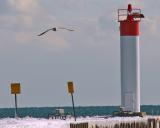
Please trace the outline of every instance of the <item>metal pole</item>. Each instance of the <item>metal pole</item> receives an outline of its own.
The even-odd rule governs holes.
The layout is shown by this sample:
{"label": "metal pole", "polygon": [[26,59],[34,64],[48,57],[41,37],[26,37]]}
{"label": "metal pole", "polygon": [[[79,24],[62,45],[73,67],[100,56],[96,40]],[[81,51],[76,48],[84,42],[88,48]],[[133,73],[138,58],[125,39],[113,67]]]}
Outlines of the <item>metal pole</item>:
{"label": "metal pole", "polygon": [[74,104],[73,93],[71,93],[72,101],[72,103],[74,115],[75,122],[76,121],[76,117]]}
{"label": "metal pole", "polygon": [[17,95],[15,93],[15,118],[18,117],[17,112]]}

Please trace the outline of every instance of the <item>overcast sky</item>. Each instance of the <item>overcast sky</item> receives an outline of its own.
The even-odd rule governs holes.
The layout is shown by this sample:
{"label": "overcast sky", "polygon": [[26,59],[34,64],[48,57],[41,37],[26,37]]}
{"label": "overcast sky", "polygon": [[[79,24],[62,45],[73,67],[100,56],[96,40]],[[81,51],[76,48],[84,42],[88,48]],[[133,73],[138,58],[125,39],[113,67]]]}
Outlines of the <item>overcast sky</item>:
{"label": "overcast sky", "polygon": [[[10,94],[10,83],[15,82],[21,82],[21,93],[18,97],[18,104],[20,107],[41,106],[71,106],[71,100],[70,96],[67,92],[67,81],[73,80],[75,87],[74,97],[76,106],[87,106],[92,105],[96,106],[103,105],[120,105],[120,49],[119,28],[119,24],[117,21],[117,8],[127,8],[127,4],[130,3],[137,8],[141,8],[145,16],[141,23],[140,51],[141,63],[141,104],[160,104],[160,36],[159,37],[160,29],[160,7],[159,9],[160,0],[154,0],[154,2],[150,0],[68,0],[0,0],[0,107],[14,107],[14,96]],[[50,32],[41,37],[36,36],[46,29],[57,26],[66,27],[74,29],[76,30],[74,32],[64,31]]]}

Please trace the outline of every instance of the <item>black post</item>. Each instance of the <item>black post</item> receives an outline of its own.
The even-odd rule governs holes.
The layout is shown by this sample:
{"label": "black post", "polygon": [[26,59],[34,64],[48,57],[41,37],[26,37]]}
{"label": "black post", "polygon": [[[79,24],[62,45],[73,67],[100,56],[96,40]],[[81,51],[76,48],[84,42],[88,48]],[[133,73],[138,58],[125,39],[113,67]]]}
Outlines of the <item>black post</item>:
{"label": "black post", "polygon": [[17,112],[17,95],[15,93],[15,118],[18,117]]}
{"label": "black post", "polygon": [[73,108],[74,116],[75,121],[76,121],[76,117],[74,104],[73,93],[71,93],[72,101]]}

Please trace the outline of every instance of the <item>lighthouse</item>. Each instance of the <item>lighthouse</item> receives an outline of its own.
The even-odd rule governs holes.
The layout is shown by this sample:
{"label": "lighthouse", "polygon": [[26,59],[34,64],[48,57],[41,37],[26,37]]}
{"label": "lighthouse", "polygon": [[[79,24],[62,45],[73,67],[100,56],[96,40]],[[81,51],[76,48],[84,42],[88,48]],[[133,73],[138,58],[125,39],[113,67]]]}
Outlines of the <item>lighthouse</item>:
{"label": "lighthouse", "polygon": [[121,106],[123,109],[125,111],[140,112],[140,63],[139,42],[140,28],[140,24],[141,18],[144,18],[144,15],[142,14],[140,9],[133,9],[131,4],[129,4],[128,7],[128,9],[118,9],[118,21],[120,24],[120,48],[121,68]]}

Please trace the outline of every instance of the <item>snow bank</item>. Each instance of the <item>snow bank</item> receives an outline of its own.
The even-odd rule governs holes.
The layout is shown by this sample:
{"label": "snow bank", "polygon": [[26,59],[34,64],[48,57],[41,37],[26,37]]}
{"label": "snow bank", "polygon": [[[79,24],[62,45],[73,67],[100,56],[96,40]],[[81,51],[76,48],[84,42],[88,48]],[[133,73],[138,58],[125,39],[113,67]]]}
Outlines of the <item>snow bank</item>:
{"label": "snow bank", "polygon": [[[12,118],[6,118],[0,119],[0,128],[68,128],[70,127],[70,123],[75,123],[73,118],[67,119],[68,120],[52,119],[34,118],[28,117],[24,117],[26,118],[16,118],[18,119]],[[121,117],[107,118],[108,119],[97,117],[88,117],[84,118],[77,118],[76,124],[77,123],[86,122],[90,123],[88,124],[93,126],[96,125],[104,126],[107,125],[112,125],[112,126],[117,123],[124,123],[141,122],[147,122],[147,116],[146,118],[136,117],[127,117],[119,118]]]}

